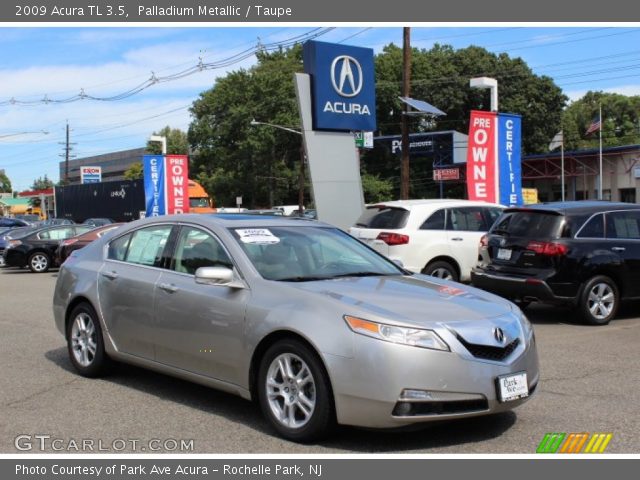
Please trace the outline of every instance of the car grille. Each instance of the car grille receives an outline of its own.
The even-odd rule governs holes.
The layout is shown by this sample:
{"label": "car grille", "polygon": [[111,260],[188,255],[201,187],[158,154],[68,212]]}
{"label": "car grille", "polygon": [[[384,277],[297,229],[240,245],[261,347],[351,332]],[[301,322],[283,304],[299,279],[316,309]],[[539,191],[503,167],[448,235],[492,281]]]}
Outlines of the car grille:
{"label": "car grille", "polygon": [[461,336],[457,335],[457,338],[474,357],[484,359],[486,360],[501,361],[510,356],[520,343],[519,337],[515,339],[507,345],[503,347],[499,347],[487,345],[483,345],[470,343],[464,340]]}

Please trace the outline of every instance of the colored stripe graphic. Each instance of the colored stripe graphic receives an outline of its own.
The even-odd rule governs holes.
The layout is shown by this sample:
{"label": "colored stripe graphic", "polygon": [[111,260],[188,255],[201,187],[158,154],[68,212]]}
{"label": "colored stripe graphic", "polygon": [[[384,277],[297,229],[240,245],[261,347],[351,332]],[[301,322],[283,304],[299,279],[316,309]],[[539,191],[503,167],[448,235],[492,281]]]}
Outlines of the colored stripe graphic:
{"label": "colored stripe graphic", "polygon": [[547,433],[540,444],[536,452],[539,453],[556,453],[559,447],[566,435],[565,433]]}
{"label": "colored stripe graphic", "polygon": [[595,454],[604,453],[613,436],[613,433],[596,433],[592,435],[583,431],[582,433],[549,433],[545,434],[535,453],[551,454],[556,453],[566,454],[589,453]]}

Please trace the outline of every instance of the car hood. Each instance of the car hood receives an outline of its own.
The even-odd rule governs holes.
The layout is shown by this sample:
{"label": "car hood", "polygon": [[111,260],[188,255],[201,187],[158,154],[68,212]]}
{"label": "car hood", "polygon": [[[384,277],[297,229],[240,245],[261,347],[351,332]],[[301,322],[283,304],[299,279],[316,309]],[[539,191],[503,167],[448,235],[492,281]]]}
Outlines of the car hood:
{"label": "car hood", "polygon": [[390,276],[351,278],[297,283],[290,284],[293,288],[330,298],[345,305],[345,314],[358,310],[367,311],[378,316],[404,323],[426,326],[435,322],[448,324],[494,318],[508,314],[512,311],[508,302],[485,292],[460,284],[418,275],[411,276]]}

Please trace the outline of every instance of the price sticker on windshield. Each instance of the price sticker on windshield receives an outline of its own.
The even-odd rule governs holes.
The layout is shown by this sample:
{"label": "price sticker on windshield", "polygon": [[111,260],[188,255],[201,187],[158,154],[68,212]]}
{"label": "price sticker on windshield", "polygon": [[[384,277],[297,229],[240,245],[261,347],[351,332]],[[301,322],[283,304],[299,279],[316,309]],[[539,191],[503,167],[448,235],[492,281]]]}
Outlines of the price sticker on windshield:
{"label": "price sticker on windshield", "polygon": [[240,239],[243,243],[252,244],[276,244],[280,242],[279,238],[273,235],[271,231],[267,229],[236,229],[236,233],[239,235]]}

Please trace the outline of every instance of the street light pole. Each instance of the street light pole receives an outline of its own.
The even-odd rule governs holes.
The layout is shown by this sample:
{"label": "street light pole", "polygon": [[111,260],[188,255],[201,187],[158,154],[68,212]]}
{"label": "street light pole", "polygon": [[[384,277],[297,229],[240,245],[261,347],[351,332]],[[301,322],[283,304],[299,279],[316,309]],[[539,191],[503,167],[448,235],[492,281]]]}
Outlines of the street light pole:
{"label": "street light pole", "polygon": [[[304,210],[304,192],[305,170],[305,156],[302,144],[300,147],[300,166],[299,175],[298,210],[301,217]],[[250,123],[251,126],[258,126],[262,125],[282,130],[302,136],[303,135],[301,131],[291,128],[266,122],[256,121],[254,118]]]}

